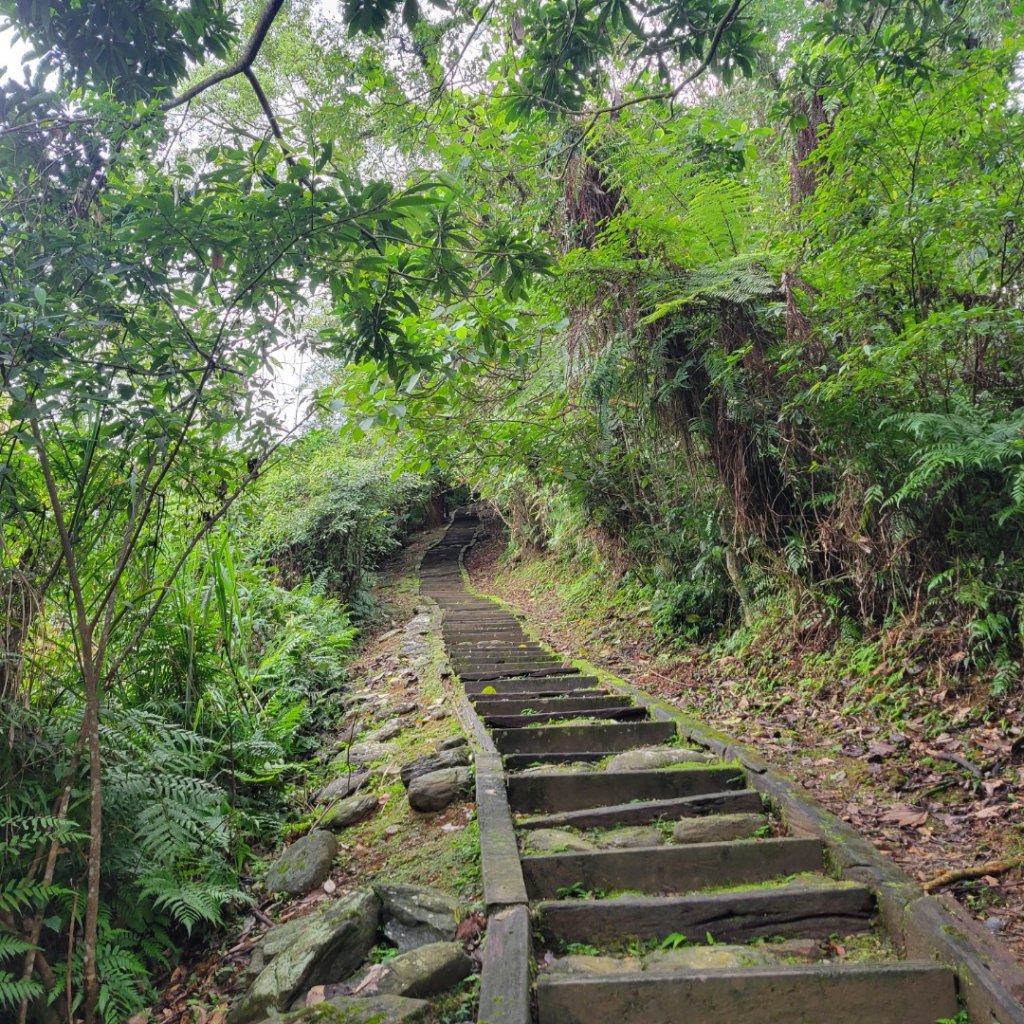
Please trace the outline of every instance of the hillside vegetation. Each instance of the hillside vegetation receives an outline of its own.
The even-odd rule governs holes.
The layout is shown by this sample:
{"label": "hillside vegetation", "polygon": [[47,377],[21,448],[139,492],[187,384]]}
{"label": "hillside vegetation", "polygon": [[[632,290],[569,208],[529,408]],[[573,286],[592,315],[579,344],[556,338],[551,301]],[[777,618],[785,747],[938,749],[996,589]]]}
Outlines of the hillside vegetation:
{"label": "hillside vegetation", "polygon": [[993,0],[797,3],[780,0],[558,0],[554,2],[346,0],[345,4],[0,0],[17,61],[0,83],[0,633],[0,1016],[25,1021],[121,1022],[151,1003],[151,981],[246,903],[254,852],[274,843],[320,726],[332,721],[351,657],[375,615],[367,582],[407,533],[476,490],[507,522],[513,551],[544,551],[591,572],[670,646],[773,643],[799,653],[861,659],[863,699],[884,707],[904,684],[978,706],[995,721],[1019,697],[1024,636],[1024,163],[1021,5]]}

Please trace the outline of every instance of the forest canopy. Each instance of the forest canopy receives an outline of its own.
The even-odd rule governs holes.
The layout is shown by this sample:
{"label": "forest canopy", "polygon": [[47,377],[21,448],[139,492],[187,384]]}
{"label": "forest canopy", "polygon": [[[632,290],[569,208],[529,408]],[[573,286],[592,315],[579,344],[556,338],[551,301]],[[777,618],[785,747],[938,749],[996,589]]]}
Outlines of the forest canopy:
{"label": "forest canopy", "polygon": [[187,941],[245,903],[244,863],[285,798],[370,607],[367,580],[412,527],[439,515],[445,491],[468,486],[495,502],[516,545],[603,565],[670,641],[684,645],[786,627],[801,644],[870,643],[898,625],[929,667],[921,683],[982,685],[996,699],[1019,689],[1024,623],[1024,411],[1022,5],[995,0],[799,3],[765,0],[346,1],[342,4],[0,0],[19,61],[0,81],[0,501],[3,519],[0,794],[0,1012],[24,1020],[122,1021],[150,1002],[150,975],[171,965]]}

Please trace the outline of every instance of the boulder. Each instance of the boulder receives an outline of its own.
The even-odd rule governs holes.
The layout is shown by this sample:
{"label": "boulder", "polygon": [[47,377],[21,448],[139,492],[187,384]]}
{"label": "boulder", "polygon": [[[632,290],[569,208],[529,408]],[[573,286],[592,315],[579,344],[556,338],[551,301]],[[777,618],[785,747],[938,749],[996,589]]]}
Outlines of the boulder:
{"label": "boulder", "polygon": [[428,773],[414,778],[409,785],[407,795],[410,806],[413,810],[421,812],[432,812],[442,810],[458,798],[471,792],[473,777],[469,767],[452,767]]}
{"label": "boulder", "polygon": [[423,755],[403,764],[400,769],[400,778],[404,785],[408,788],[412,780],[419,776],[449,768],[470,765],[470,754],[467,748],[457,748],[438,752],[433,755]]}
{"label": "boulder", "polygon": [[354,795],[341,801],[329,809],[325,814],[321,822],[321,827],[335,831],[341,830],[364,819],[376,811],[379,806],[378,799],[374,794]]}
{"label": "boulder", "polygon": [[463,949],[460,942],[438,942],[425,945],[396,957],[386,964],[387,969],[376,983],[376,991],[380,993],[423,998],[438,994],[450,988],[468,976],[473,971],[473,962]]}
{"label": "boulder", "polygon": [[264,880],[268,891],[275,892],[283,891],[295,895],[305,893],[318,886],[326,879],[338,851],[337,841],[331,832],[316,830],[293,842],[271,865]]}
{"label": "boulder", "polygon": [[610,830],[596,840],[598,847],[602,849],[627,849],[657,846],[665,843],[665,837],[661,830],[654,826],[627,826]]}
{"label": "boulder", "polygon": [[457,924],[458,901],[444,892],[431,888],[406,884],[376,884],[374,889],[382,904],[385,935],[403,951],[430,943],[449,941],[454,938]]}
{"label": "boulder", "polygon": [[412,713],[418,710],[418,705],[414,702],[406,702],[395,705],[393,710],[395,715],[402,716]]}
{"label": "boulder", "polygon": [[343,899],[326,903],[313,913],[272,928],[254,953],[250,971],[255,977],[247,992],[231,1011],[229,1024],[247,1024],[286,1009],[300,993],[315,985],[336,982],[352,974],[363,961],[376,941],[380,902],[373,890],[357,890]]}
{"label": "boulder", "polygon": [[342,775],[332,780],[317,794],[316,803],[322,805],[339,799],[343,799],[353,795],[367,782],[370,776],[370,772],[366,770],[362,770]]}
{"label": "boulder", "polygon": [[529,830],[524,835],[523,842],[525,847],[531,852],[559,853],[566,852],[590,852],[596,850],[597,846],[592,842],[567,829],[551,829],[543,829]]}
{"label": "boulder", "polygon": [[464,736],[460,734],[448,737],[437,744],[437,751],[442,751],[458,749],[468,746],[468,739]]}
{"label": "boulder", "polygon": [[618,754],[610,759],[606,767],[606,771],[624,771],[660,769],[688,763],[705,763],[713,760],[713,756],[702,751],[662,746],[664,747],[639,748]]}
{"label": "boulder", "polygon": [[764,815],[753,813],[732,813],[680,819],[673,828],[673,840],[678,843],[695,843],[726,842],[751,837],[768,822]]}

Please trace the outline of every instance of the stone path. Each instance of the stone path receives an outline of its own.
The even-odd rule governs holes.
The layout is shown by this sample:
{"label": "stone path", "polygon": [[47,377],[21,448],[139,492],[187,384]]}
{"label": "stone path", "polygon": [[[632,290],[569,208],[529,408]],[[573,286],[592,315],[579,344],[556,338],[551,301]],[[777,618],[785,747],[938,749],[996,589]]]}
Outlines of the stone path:
{"label": "stone path", "polygon": [[[470,594],[463,585],[459,557],[479,526],[475,516],[461,513],[421,564],[422,590],[443,609],[443,638],[465,694],[459,715],[474,740],[484,883],[489,920],[478,1021],[490,1024],[579,1024],[694,1021],[707,1024],[927,1024],[956,1017],[964,1000],[975,1021],[1023,1022],[1024,1012],[980,953],[904,878],[821,810],[806,805],[764,767],[732,759],[728,741],[711,737],[704,746],[685,741],[688,731],[673,715],[644,705],[635,695],[585,675],[527,635],[514,615],[493,601]],[[767,793],[791,827],[767,813]]]}

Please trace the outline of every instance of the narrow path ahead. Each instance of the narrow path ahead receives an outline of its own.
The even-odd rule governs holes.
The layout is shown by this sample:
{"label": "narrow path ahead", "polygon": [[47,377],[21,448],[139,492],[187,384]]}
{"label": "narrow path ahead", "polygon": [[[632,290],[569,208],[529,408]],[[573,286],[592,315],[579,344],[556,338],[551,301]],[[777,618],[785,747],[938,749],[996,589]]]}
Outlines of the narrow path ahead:
{"label": "narrow path ahead", "polygon": [[[960,996],[986,1014],[974,1021],[1024,1022],[1018,1003],[963,952],[956,972],[937,960],[944,940],[913,941],[902,926],[894,929],[878,894],[885,885],[904,886],[888,903],[923,899],[901,875],[846,857],[811,827],[794,831],[766,812],[764,772],[685,742],[678,722],[569,665],[525,634],[516,617],[494,602],[465,591],[459,557],[479,526],[475,516],[463,514],[422,561],[422,589],[443,609],[443,636],[466,697],[461,714],[476,740],[478,798],[485,891],[490,918],[479,1021],[496,1024],[608,1024],[696,1021],[706,1024],[927,1024],[957,1016]],[[716,743],[717,754],[730,754],[728,743]],[[905,954],[911,947],[926,954],[915,960]]]}

